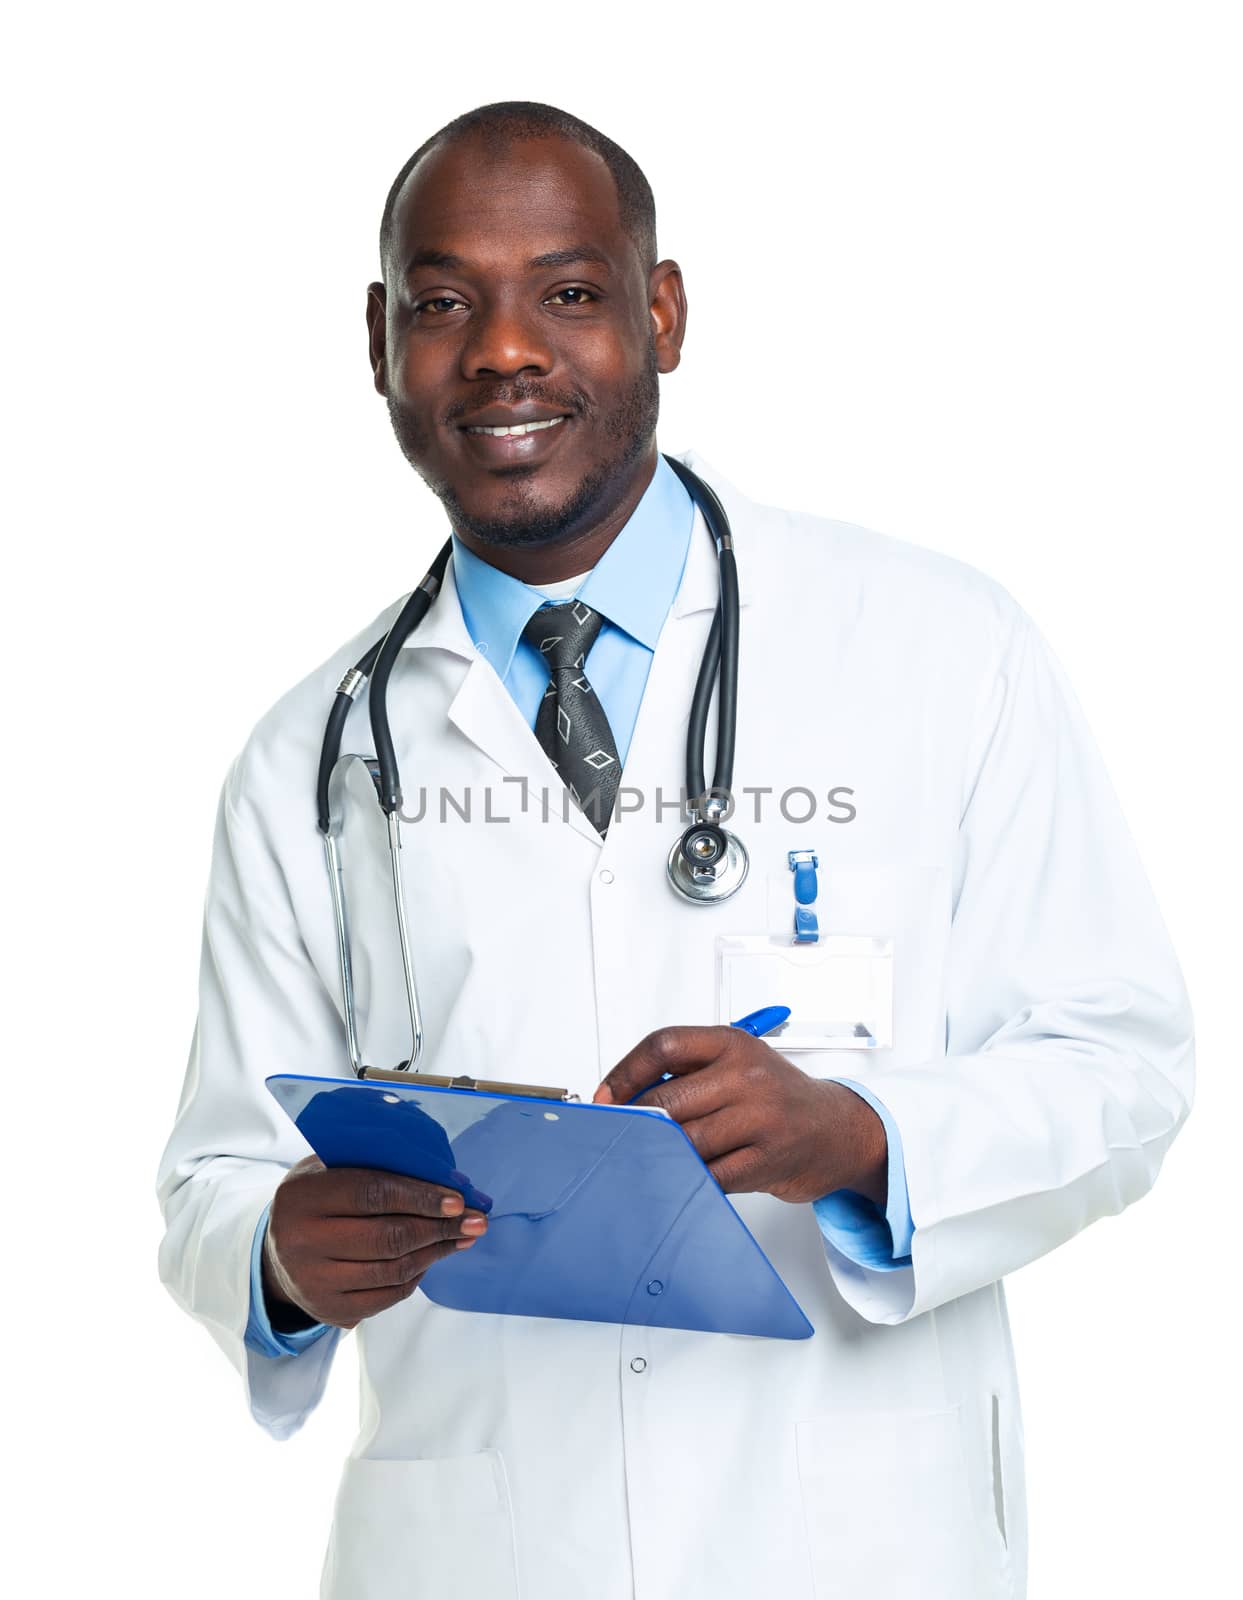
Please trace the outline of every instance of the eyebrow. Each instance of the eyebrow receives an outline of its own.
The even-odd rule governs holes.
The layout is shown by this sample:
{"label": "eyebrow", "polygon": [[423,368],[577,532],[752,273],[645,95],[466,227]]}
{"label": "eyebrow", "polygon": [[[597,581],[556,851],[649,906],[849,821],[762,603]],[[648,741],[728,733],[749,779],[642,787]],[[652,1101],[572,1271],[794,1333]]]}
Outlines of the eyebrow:
{"label": "eyebrow", "polygon": [[407,274],[420,267],[436,267],[448,270],[461,270],[466,264],[463,259],[453,254],[430,248],[420,248],[414,252],[407,263],[406,270]]}
{"label": "eyebrow", "polygon": [[[612,265],[610,258],[598,247],[588,244],[579,244],[543,253],[532,258],[526,264],[528,270],[566,266],[587,263],[608,267]],[[450,271],[466,271],[469,265],[464,259],[452,253],[425,247],[416,250],[409,259],[406,268],[407,275],[419,268],[438,268]]]}
{"label": "eyebrow", "polygon": [[551,251],[532,258],[528,263],[529,268],[552,267],[574,265],[580,263],[590,263],[607,267],[611,265],[610,259],[600,248],[587,244],[579,244],[562,249]]}

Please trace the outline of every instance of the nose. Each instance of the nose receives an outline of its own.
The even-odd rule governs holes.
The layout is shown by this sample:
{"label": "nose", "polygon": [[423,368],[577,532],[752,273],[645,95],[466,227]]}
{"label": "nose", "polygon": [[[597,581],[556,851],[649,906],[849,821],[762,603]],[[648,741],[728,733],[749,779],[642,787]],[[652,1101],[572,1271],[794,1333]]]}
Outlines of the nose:
{"label": "nose", "polygon": [[553,357],[549,344],[538,325],[538,319],[511,301],[498,301],[486,307],[477,306],[471,319],[469,335],[463,346],[461,358],[463,376],[468,378],[513,377],[523,374],[544,376],[552,369]]}

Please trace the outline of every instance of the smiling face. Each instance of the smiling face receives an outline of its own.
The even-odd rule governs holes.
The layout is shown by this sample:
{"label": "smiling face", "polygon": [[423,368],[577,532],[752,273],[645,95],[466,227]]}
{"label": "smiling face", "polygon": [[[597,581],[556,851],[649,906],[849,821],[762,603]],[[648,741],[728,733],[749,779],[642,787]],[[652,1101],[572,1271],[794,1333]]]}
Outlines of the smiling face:
{"label": "smiling face", "polygon": [[657,374],[675,368],[686,316],[680,274],[672,261],[649,269],[622,225],[613,178],[601,158],[568,139],[550,137],[503,143],[467,136],[430,150],[407,179],[395,209],[385,284],[370,286],[368,315],[375,386],[386,397],[396,436],[407,458],[444,504],[455,530],[467,543],[515,550],[613,536],[637,503],[656,466]]}

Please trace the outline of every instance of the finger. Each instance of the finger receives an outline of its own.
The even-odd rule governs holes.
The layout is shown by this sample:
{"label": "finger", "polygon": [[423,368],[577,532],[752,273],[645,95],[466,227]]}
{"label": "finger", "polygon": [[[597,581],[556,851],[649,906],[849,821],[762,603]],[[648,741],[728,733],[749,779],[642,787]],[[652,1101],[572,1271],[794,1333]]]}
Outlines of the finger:
{"label": "finger", "polygon": [[667,1027],[649,1034],[624,1056],[604,1078],[593,1097],[596,1103],[626,1104],[653,1085],[666,1073],[681,1075],[696,1071],[712,1064],[729,1048],[731,1029],[724,1027]]}
{"label": "finger", "polygon": [[331,1169],[331,1177],[339,1181],[330,1192],[329,1205],[323,1214],[344,1216],[403,1214],[430,1217],[460,1215],[466,1207],[460,1192],[440,1185],[377,1169],[359,1168]]}
{"label": "finger", "polygon": [[302,1158],[290,1168],[287,1177],[299,1177],[325,1170],[325,1164],[315,1153]]}
{"label": "finger", "polygon": [[684,1132],[705,1164],[709,1165],[732,1152],[749,1148],[752,1132],[737,1107],[729,1107],[681,1124]]}
{"label": "finger", "polygon": [[[324,1320],[346,1328],[354,1328],[361,1321],[408,1299],[416,1292],[425,1274],[421,1273],[407,1282],[374,1289],[361,1289],[342,1293],[337,1295],[330,1315],[324,1316]],[[459,1246],[446,1245],[438,1247],[449,1254],[454,1253]]]}
{"label": "finger", "polygon": [[432,1265],[456,1252],[463,1241],[449,1240],[435,1242],[399,1258],[366,1262],[340,1263],[332,1286],[333,1292],[347,1295],[388,1288],[397,1288],[417,1282]]}
{"label": "finger", "polygon": [[708,1169],[724,1192],[757,1192],[761,1187],[763,1152],[752,1146],[735,1150],[720,1158],[707,1163]]}
{"label": "finger", "polygon": [[662,1082],[645,1091],[632,1102],[635,1106],[656,1107],[664,1110],[676,1121],[684,1125],[689,1121],[707,1116],[738,1100],[737,1093],[732,1088],[729,1075],[721,1070],[721,1062],[716,1062],[706,1067]]}
{"label": "finger", "polygon": [[487,1218],[477,1211],[469,1211],[459,1216],[435,1218],[414,1217],[394,1212],[380,1217],[330,1218],[330,1230],[323,1236],[322,1251],[325,1259],[340,1261],[359,1261],[394,1260],[434,1243],[466,1236],[478,1237],[487,1229]]}

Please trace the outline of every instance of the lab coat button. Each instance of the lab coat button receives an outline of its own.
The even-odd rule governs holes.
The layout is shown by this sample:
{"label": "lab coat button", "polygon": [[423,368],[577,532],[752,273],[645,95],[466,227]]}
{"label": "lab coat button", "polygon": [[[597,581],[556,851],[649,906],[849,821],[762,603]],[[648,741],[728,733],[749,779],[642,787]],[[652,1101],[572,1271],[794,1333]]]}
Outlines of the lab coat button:
{"label": "lab coat button", "polygon": [[637,1374],[642,1372],[646,1369],[647,1363],[645,1358],[637,1356],[631,1360],[630,1365],[631,1370]]}
{"label": "lab coat button", "polygon": [[606,868],[599,871],[599,878],[601,882],[607,885],[612,884],[615,876],[613,872]]}
{"label": "lab coat button", "polygon": [[647,1292],[651,1295],[655,1296],[663,1293],[663,1283],[659,1280],[650,1280],[647,1285]]}

